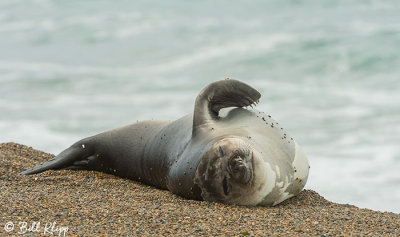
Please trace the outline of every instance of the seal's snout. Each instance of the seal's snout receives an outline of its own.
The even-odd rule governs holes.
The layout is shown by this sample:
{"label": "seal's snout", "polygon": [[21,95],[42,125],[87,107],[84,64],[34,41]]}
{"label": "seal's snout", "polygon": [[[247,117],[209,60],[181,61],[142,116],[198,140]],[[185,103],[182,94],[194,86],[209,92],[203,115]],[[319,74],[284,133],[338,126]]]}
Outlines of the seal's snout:
{"label": "seal's snout", "polygon": [[250,182],[252,178],[253,174],[252,160],[252,156],[234,156],[229,163],[229,172],[234,180],[240,183],[246,184]]}

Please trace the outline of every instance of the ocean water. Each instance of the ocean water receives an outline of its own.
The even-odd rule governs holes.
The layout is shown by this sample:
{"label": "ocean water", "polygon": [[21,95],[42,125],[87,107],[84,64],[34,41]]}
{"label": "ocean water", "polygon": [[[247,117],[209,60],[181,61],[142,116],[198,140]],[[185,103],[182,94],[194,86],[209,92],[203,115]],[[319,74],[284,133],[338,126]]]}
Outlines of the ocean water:
{"label": "ocean water", "polygon": [[374,1],[362,0],[338,1],[243,1],[91,1],[1,0],[0,5],[0,142],[17,142],[56,154],[78,139],[140,120],[151,119],[176,119],[192,111],[196,95],[207,83],[229,77],[241,80],[258,89],[263,94],[257,109],[272,115],[301,146],[308,156],[311,167],[309,179],[306,188],[315,190],[329,200],[382,211],[400,212],[400,2],[395,0]]}

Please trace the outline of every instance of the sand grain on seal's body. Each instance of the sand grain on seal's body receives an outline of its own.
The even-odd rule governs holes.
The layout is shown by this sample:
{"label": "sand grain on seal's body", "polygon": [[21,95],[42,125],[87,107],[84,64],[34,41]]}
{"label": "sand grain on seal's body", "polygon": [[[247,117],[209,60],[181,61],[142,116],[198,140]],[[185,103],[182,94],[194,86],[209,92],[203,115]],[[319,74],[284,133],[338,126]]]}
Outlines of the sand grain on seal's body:
{"label": "sand grain on seal's body", "polygon": [[[33,176],[23,176],[17,175],[28,166],[32,167],[49,159],[54,156],[26,146],[13,143],[0,144],[0,213],[0,235],[5,236],[18,235],[18,223],[39,221],[43,224],[55,221],[58,227],[68,227],[67,236],[76,235],[122,235],[126,236],[149,235],[164,236],[168,234],[204,236],[222,235],[235,236],[243,235],[258,236],[348,236],[352,235],[393,236],[400,236],[400,214],[374,211],[367,209],[361,209],[351,205],[345,205],[329,202],[312,190],[304,190],[296,197],[290,199],[275,207],[247,207],[183,199],[167,191],[161,190],[129,180],[93,171],[50,171]],[[4,227],[10,221],[15,224],[15,229],[7,234]]]}

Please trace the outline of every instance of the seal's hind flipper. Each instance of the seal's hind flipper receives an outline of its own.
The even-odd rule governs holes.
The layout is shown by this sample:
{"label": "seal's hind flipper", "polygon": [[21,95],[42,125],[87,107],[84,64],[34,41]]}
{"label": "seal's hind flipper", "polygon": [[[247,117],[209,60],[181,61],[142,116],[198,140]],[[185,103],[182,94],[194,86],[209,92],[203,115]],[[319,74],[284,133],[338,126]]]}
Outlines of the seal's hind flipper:
{"label": "seal's hind flipper", "polygon": [[93,167],[93,162],[94,164],[97,157],[96,155],[92,155],[82,160],[75,161],[72,165],[67,166],[61,169],[76,170],[89,170],[91,169],[89,165],[90,163]]}
{"label": "seal's hind flipper", "polygon": [[22,175],[29,175],[43,172],[47,170],[72,169],[87,169],[89,161],[95,158],[87,148],[86,150],[82,142],[78,142],[65,150],[55,157],[29,170],[26,170],[20,173]]}
{"label": "seal's hind flipper", "polygon": [[194,111],[193,125],[193,129],[202,124],[207,123],[207,121],[212,120],[218,118],[218,113],[222,108],[235,107],[244,107],[252,105],[257,103],[261,95],[257,90],[246,84],[242,82],[232,79],[225,79],[210,84],[202,90],[199,94],[196,99]]}

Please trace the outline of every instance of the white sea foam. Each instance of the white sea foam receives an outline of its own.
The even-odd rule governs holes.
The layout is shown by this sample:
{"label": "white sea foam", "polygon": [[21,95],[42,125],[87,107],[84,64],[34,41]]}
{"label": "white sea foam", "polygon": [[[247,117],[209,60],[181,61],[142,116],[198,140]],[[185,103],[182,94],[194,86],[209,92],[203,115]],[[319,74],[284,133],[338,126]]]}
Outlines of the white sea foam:
{"label": "white sea foam", "polygon": [[0,121],[0,129],[4,134],[1,139],[1,142],[15,142],[25,144],[33,147],[37,149],[45,151],[50,153],[57,154],[61,151],[66,148],[64,144],[72,144],[77,137],[73,135],[69,135],[66,133],[60,132],[58,133],[52,130],[45,121],[23,120],[19,120],[14,122],[10,121]]}
{"label": "white sea foam", "polygon": [[204,47],[197,50],[196,52],[181,56],[171,61],[161,65],[156,65],[153,69],[160,72],[168,71],[181,68],[190,66],[191,65],[209,61],[224,57],[239,57],[246,54],[251,53],[262,53],[266,51],[271,49],[278,44],[290,42],[293,38],[288,35],[275,35],[271,36],[254,36],[250,38],[246,38],[238,40],[232,40],[228,39],[215,45],[209,46]]}
{"label": "white sea foam", "polygon": [[260,54],[272,49],[278,44],[291,42],[294,39],[288,35],[273,35],[269,36],[255,36],[245,39],[222,42],[211,46],[207,46],[189,54],[179,55],[175,57],[170,61],[165,63],[161,63],[157,65],[153,65],[146,67],[135,68],[129,67],[114,67],[110,68],[104,67],[83,66],[68,65],[46,62],[34,62],[12,61],[0,61],[0,70],[17,71],[47,72],[70,75],[89,74],[101,74],[106,76],[119,75],[129,75],[150,72],[164,73],[191,66],[212,60],[225,57],[236,57],[250,53]]}

